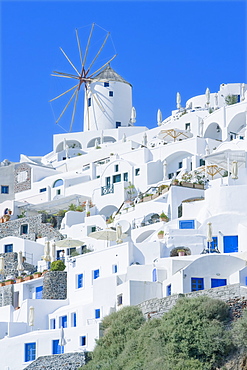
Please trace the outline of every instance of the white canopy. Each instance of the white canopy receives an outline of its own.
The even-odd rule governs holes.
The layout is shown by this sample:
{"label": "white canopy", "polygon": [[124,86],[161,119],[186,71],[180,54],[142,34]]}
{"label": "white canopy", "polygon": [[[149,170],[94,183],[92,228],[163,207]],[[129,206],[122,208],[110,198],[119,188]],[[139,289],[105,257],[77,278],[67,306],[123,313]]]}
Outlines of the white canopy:
{"label": "white canopy", "polygon": [[234,150],[229,149],[222,151],[218,152],[205,156],[205,158],[209,164],[210,163],[215,164],[224,169],[227,170],[232,166],[232,162],[236,161],[238,166],[238,168],[243,167],[245,167],[246,159],[246,152],[243,150]]}

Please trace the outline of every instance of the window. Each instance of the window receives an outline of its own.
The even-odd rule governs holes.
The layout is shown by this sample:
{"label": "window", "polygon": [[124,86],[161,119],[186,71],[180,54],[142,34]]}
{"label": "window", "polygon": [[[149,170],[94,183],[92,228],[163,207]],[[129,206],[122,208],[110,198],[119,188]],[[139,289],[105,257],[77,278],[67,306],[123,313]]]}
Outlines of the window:
{"label": "window", "polygon": [[25,362],[31,361],[35,360],[36,356],[36,343],[34,342],[32,343],[25,343]]}
{"label": "window", "polygon": [[80,344],[81,346],[85,346],[86,344],[86,336],[81,336],[80,339]]}
{"label": "window", "polygon": [[167,296],[170,296],[171,294],[171,284],[167,286],[166,289]]}
{"label": "window", "polygon": [[57,195],[60,195],[61,193],[61,189],[58,189],[56,192]]}
{"label": "window", "polygon": [[112,273],[117,273],[118,270],[118,266],[116,264],[112,266]]}
{"label": "window", "polygon": [[4,245],[4,253],[9,253],[13,252],[13,244],[8,244]]}
{"label": "window", "polygon": [[174,173],[169,173],[168,175],[168,179],[172,179],[174,175]]}
{"label": "window", "polygon": [[179,221],[179,229],[193,229],[195,228],[195,224],[194,220],[185,220],[183,221]]}
{"label": "window", "polygon": [[52,329],[52,330],[56,328],[56,323],[55,319],[51,319],[50,322],[50,329]]}
{"label": "window", "polygon": [[92,106],[91,105],[91,98],[88,98],[88,107]]}
{"label": "window", "polygon": [[224,249],[224,253],[229,253],[238,252],[238,236],[224,236],[223,239]]}
{"label": "window", "polygon": [[123,295],[121,294],[117,296],[117,305],[119,306],[123,304]]}
{"label": "window", "polygon": [[46,192],[47,189],[45,188],[41,188],[39,191],[40,193],[45,192]]}
{"label": "window", "polygon": [[110,185],[110,177],[106,177],[106,186],[109,187]]}
{"label": "window", "polygon": [[104,87],[109,87],[109,82],[104,82]]}
{"label": "window", "polygon": [[24,225],[21,225],[20,233],[21,235],[24,234],[28,234],[28,225],[26,224],[22,224]]}
{"label": "window", "polygon": [[100,317],[100,309],[95,309],[95,319],[99,319]]}
{"label": "window", "polygon": [[136,168],[135,171],[135,176],[139,176],[140,174],[140,168]]}
{"label": "window", "polygon": [[92,226],[91,228],[91,232],[95,232],[96,230],[96,226]]}
{"label": "window", "polygon": [[77,277],[77,289],[84,287],[83,286],[83,274],[78,274]]}
{"label": "window", "polygon": [[225,279],[211,279],[211,288],[219,287],[222,286],[226,286],[227,284],[227,280]]}
{"label": "window", "polygon": [[20,183],[25,182],[27,179],[28,173],[27,171],[23,171],[17,174],[17,182]]}
{"label": "window", "polygon": [[65,316],[60,317],[60,327],[67,328],[67,315]]}
{"label": "window", "polygon": [[182,168],[182,162],[179,162],[178,164],[178,168]]}
{"label": "window", "polygon": [[109,97],[113,97],[113,91],[109,91]]}
{"label": "window", "polygon": [[202,278],[191,278],[191,289],[192,293],[194,291],[203,290],[204,288],[204,279]]}
{"label": "window", "polygon": [[115,172],[118,172],[119,170],[119,165],[115,165]]}
{"label": "window", "polygon": [[64,346],[60,346],[59,344],[59,340],[52,340],[52,354],[60,354],[64,353]]}
{"label": "window", "polygon": [[61,179],[59,179],[55,181],[53,185],[53,189],[55,187],[62,186],[63,184],[63,180]]}
{"label": "window", "polygon": [[190,123],[185,123],[185,130],[189,130],[190,132]]}
{"label": "window", "polygon": [[204,166],[205,164],[205,160],[201,159],[200,158],[199,166]]}
{"label": "window", "polygon": [[121,126],[121,122],[118,122],[117,120],[116,124],[116,128],[120,127]]}
{"label": "window", "polygon": [[2,185],[1,188],[1,194],[8,194],[9,192],[9,186],[6,186]]}
{"label": "window", "polygon": [[124,175],[124,181],[128,181],[128,173],[124,173],[123,177]]}
{"label": "window", "polygon": [[93,278],[94,280],[98,278],[99,278],[100,274],[100,273],[99,269],[95,270],[93,272]]}
{"label": "window", "polygon": [[121,182],[121,174],[117,174],[119,175],[114,175],[113,178],[113,183]]}
{"label": "window", "polygon": [[214,251],[218,249],[218,238],[216,237],[212,237],[212,240],[210,248],[211,251]]}
{"label": "window", "polygon": [[71,325],[72,327],[76,327],[77,325],[77,320],[76,322],[77,316],[76,318],[76,313],[75,312],[71,314]]}
{"label": "window", "polygon": [[36,287],[35,296],[36,299],[42,299],[43,287],[44,286],[38,286],[40,287]]}
{"label": "window", "polygon": [[157,281],[157,269],[153,269],[152,274],[152,281],[155,282]]}

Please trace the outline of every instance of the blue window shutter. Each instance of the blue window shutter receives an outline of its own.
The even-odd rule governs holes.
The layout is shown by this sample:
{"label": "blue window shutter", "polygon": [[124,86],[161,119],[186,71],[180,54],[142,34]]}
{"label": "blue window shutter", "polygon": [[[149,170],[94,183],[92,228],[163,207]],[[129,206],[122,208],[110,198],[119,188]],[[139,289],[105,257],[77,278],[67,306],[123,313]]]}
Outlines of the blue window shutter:
{"label": "blue window shutter", "polygon": [[167,286],[167,296],[170,296],[171,294],[171,284]]}
{"label": "blue window shutter", "polygon": [[213,288],[227,285],[227,280],[225,279],[218,279],[212,278],[211,281],[211,288]]}
{"label": "blue window shutter", "polygon": [[100,317],[100,309],[95,309],[95,319],[101,318]]}
{"label": "blue window shutter", "polygon": [[36,343],[34,342],[32,343],[25,343],[25,362],[31,361],[35,360],[36,356]]}
{"label": "blue window shutter", "polygon": [[76,327],[77,324],[76,319],[76,313],[73,313],[72,317],[72,321],[73,327]]}
{"label": "blue window shutter", "polygon": [[95,279],[99,278],[100,273],[99,275],[99,269],[95,270],[94,269],[93,276],[94,280]]}
{"label": "blue window shutter", "polygon": [[204,288],[204,279],[202,278],[191,278],[191,289],[192,293],[194,291],[203,290]]}
{"label": "blue window shutter", "polygon": [[156,282],[157,280],[157,269],[153,269],[152,274],[152,278],[153,282]]}
{"label": "blue window shutter", "polygon": [[62,316],[61,319],[61,325],[63,328],[67,328],[67,316]]}
{"label": "blue window shutter", "polygon": [[36,299],[42,299],[43,287],[44,286],[38,286],[40,287],[36,287]]}
{"label": "blue window shutter", "polygon": [[238,236],[236,235],[231,235],[229,236],[225,236],[223,237],[224,249],[224,253],[229,253],[238,252]]}
{"label": "blue window shutter", "polygon": [[82,336],[81,339],[81,346],[85,346],[86,344],[86,336]]}
{"label": "blue window shutter", "polygon": [[77,288],[82,288],[83,286],[83,274],[78,274],[77,279]]}
{"label": "blue window shutter", "polygon": [[179,221],[179,229],[195,229],[195,224],[194,220],[183,220]]}

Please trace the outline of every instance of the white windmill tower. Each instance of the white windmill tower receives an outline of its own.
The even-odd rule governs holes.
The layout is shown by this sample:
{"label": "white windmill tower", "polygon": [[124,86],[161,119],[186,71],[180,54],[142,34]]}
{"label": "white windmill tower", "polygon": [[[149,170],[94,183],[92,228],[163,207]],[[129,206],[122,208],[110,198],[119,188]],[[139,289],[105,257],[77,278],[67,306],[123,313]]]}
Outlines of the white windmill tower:
{"label": "white windmill tower", "polygon": [[66,78],[76,81],[76,85],[67,90],[50,101],[53,101],[67,94],[72,94],[56,121],[58,123],[70,105],[73,105],[70,123],[70,133],[72,130],[75,117],[77,104],[79,101],[79,95],[82,85],[84,85],[84,131],[101,130],[123,127],[131,125],[130,122],[132,107],[132,86],[119,75],[110,67],[110,63],[116,56],[116,54],[94,72],[90,71],[104,48],[109,37],[110,33],[108,32],[95,56],[89,65],[87,65],[87,58],[95,26],[94,23],[91,28],[84,54],[82,51],[78,32],[76,29],[76,35],[81,65],[80,68],[76,68],[65,52],[60,48],[62,52],[74,70],[74,74],[54,71],[53,76]]}

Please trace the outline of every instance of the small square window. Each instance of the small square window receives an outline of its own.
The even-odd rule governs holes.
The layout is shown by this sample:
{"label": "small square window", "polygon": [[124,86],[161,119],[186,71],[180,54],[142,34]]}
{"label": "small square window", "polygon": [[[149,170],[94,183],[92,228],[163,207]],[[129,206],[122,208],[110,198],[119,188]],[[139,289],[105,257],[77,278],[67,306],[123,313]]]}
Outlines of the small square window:
{"label": "small square window", "polygon": [[77,277],[77,289],[84,287],[83,286],[83,274],[78,274]]}
{"label": "small square window", "polygon": [[166,289],[167,291],[167,296],[170,296],[171,294],[171,285],[172,284],[168,285]]}
{"label": "small square window", "polygon": [[118,266],[116,264],[112,266],[112,273],[117,273],[118,270]]}
{"label": "small square window", "polygon": [[190,123],[185,123],[185,130],[191,131],[190,130]]}
{"label": "small square window", "polygon": [[123,295],[121,294],[117,296],[117,305],[119,306],[123,304]]}
{"label": "small square window", "polygon": [[200,158],[199,166],[204,166],[205,164],[205,160],[201,159]]}
{"label": "small square window", "polygon": [[121,182],[121,174],[117,174],[119,175],[114,175],[113,178],[113,183]]}
{"label": "small square window", "polygon": [[109,82],[104,82],[104,87],[109,87]]}
{"label": "small square window", "polygon": [[99,319],[100,317],[100,309],[95,309],[95,319]]}
{"label": "small square window", "polygon": [[113,91],[109,91],[109,97],[113,97]]}
{"label": "small square window", "polygon": [[182,161],[178,163],[178,168],[182,168]]}
{"label": "small square window", "polygon": [[135,176],[141,175],[140,174],[140,168],[136,168],[135,171]]}
{"label": "small square window", "polygon": [[80,344],[81,346],[85,346],[86,344],[86,336],[81,336],[80,339]]}
{"label": "small square window", "polygon": [[95,270],[93,272],[93,278],[94,280],[98,278],[99,278],[100,274],[100,273],[99,269]]}
{"label": "small square window", "polygon": [[174,173],[169,173],[168,175],[168,179],[172,179],[174,175]]}
{"label": "small square window", "polygon": [[91,105],[91,98],[88,98],[88,107],[92,106]]}
{"label": "small square window", "polygon": [[118,172],[119,170],[119,165],[115,165],[115,172]]}
{"label": "small square window", "polygon": [[61,193],[61,189],[58,189],[57,191],[57,195],[60,195]]}
{"label": "small square window", "polygon": [[116,128],[121,127],[121,122],[118,122],[117,120],[116,124]]}
{"label": "small square window", "polygon": [[128,172],[126,173],[124,173],[124,181],[128,181]]}
{"label": "small square window", "polygon": [[13,252],[13,244],[8,244],[4,245],[4,253],[9,253]]}
{"label": "small square window", "polygon": [[38,191],[41,192],[39,193],[46,192],[47,189],[45,188],[43,188]]}
{"label": "small square window", "polygon": [[20,231],[21,235],[24,234],[28,234],[28,225],[27,224],[23,224],[22,226],[21,224],[21,228]]}
{"label": "small square window", "polygon": [[3,186],[2,184],[1,189],[1,194],[8,194],[9,192],[9,186]]}

